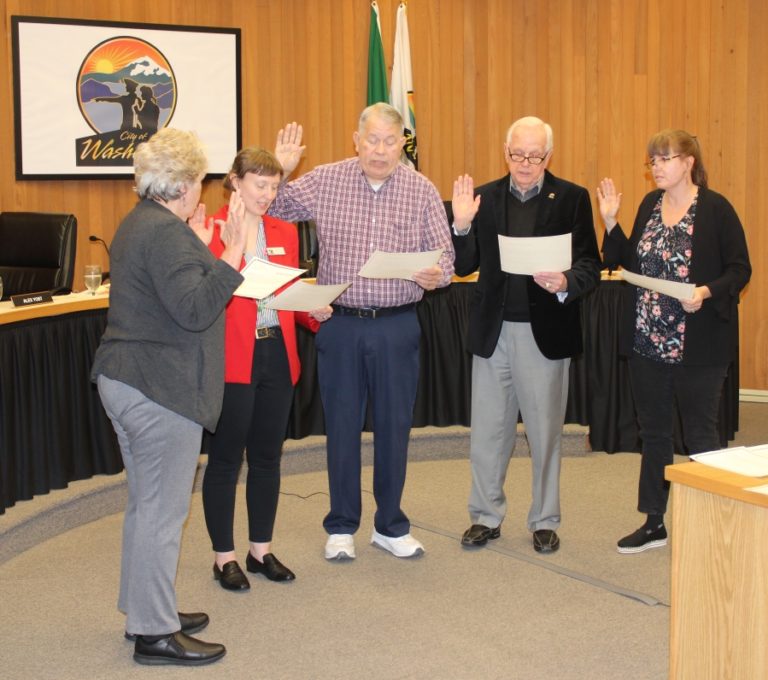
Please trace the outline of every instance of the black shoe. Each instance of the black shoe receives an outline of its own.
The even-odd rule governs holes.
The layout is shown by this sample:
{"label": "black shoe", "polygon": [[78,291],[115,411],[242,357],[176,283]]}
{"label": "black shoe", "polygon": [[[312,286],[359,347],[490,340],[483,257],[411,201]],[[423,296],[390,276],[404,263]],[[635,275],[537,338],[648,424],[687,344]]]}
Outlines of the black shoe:
{"label": "black shoe", "polygon": [[662,524],[655,528],[648,528],[645,525],[629,535],[619,540],[617,544],[617,549],[619,553],[627,554],[638,553],[650,549],[664,547],[667,543],[667,532],[665,526]]}
{"label": "black shoe", "polygon": [[461,545],[468,546],[479,547],[485,545],[488,540],[494,540],[500,537],[500,527],[491,528],[480,524],[473,524],[469,529],[465,531],[461,539]]}
{"label": "black shoe", "polygon": [[[209,618],[207,614],[201,612],[195,613],[183,613],[179,612],[178,615],[182,632],[188,635],[198,632],[205,628],[209,622]],[[124,637],[128,640],[135,641],[139,635],[130,633],[126,631]]]}
{"label": "black shoe", "polygon": [[167,664],[184,665],[202,665],[214,662],[223,657],[227,651],[223,645],[214,643],[207,643],[187,635],[181,631],[163,636],[137,636],[133,659],[139,663],[149,665],[163,665]]}
{"label": "black shoe", "polygon": [[213,568],[214,579],[220,582],[222,588],[234,591],[242,591],[249,590],[250,586],[248,579],[242,571],[237,561],[231,560],[220,569],[215,562]]}
{"label": "black shoe", "polygon": [[559,549],[560,543],[559,538],[554,530],[542,529],[533,532],[533,546],[535,551],[542,553],[551,553],[555,552]]}
{"label": "black shoe", "polygon": [[246,567],[248,572],[265,575],[269,580],[276,581],[291,581],[296,578],[294,573],[286,567],[271,553],[265,554],[261,563],[249,552],[246,559]]}

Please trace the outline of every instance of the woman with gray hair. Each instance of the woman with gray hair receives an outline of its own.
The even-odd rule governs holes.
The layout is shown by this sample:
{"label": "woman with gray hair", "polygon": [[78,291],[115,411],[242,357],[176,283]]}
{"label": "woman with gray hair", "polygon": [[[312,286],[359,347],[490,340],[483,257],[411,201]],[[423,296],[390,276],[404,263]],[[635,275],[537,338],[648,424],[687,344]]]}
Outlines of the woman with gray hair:
{"label": "woman with gray hair", "polygon": [[102,402],[116,432],[127,476],[128,498],[124,519],[120,590],[117,607],[127,615],[125,638],[135,641],[134,660],[143,664],[201,665],[215,661],[226,653],[223,645],[206,643],[189,636],[207,626],[208,615],[178,613],[174,583],[179,556],[182,527],[188,513],[193,480],[200,451],[202,428],[215,429],[221,407],[224,379],[224,308],[242,279],[238,270],[245,246],[242,203],[238,192],[232,192],[227,220],[222,229],[225,247],[217,260],[207,248],[214,228],[205,222],[205,207],[198,204],[207,164],[204,148],[193,133],[165,128],[137,148],[134,158],[136,188],[140,201],[123,220],[113,240],[111,250],[112,283],[107,327],[96,354],[91,377],[97,382]]}

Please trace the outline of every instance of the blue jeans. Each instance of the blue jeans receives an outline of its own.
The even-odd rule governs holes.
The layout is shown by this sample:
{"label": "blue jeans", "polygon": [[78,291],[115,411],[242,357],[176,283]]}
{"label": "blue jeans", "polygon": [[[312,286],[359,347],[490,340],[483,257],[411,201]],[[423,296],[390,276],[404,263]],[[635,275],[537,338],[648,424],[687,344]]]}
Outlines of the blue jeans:
{"label": "blue jeans", "polygon": [[727,372],[727,364],[708,366],[688,366],[680,364],[667,364],[633,355],[629,361],[631,383],[637,414],[642,445],[642,457],[638,496],[638,509],[641,513],[665,515],[669,492],[669,484],[664,478],[664,467],[673,463],[673,439],[676,402],[682,421],[684,443],[687,455],[719,449],[718,414],[722,389]]}

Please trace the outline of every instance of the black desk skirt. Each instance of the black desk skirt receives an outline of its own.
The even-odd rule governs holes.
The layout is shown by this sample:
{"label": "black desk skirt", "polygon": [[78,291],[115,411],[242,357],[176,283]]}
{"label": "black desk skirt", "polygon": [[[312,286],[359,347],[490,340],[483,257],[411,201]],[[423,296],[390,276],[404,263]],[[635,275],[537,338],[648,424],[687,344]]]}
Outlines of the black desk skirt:
{"label": "black desk skirt", "polygon": [[[68,482],[123,470],[116,438],[89,375],[93,358],[106,322],[106,310],[95,310],[0,326],[0,514],[20,500],[68,486]],[[566,422],[587,425],[593,451],[640,451],[626,362],[618,357],[618,328],[621,282],[604,282],[582,303],[582,322],[585,341],[585,353],[572,361]],[[428,293],[416,308],[422,328],[420,379],[414,413],[414,427],[470,425],[471,356],[463,348],[469,304],[475,283],[463,283]],[[297,439],[325,432],[316,376],[316,356],[312,334],[299,327],[298,342],[303,371],[296,391],[286,437]],[[738,428],[738,365],[730,368],[721,403],[720,426],[721,443],[724,447]],[[675,449],[684,451],[678,426]]]}

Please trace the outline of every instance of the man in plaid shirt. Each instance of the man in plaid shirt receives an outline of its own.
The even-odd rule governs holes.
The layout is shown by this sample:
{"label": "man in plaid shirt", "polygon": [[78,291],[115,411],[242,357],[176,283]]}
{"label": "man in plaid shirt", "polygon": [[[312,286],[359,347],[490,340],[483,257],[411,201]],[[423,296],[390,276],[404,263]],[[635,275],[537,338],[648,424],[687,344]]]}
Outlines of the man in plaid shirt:
{"label": "man in plaid shirt", "polygon": [[[407,451],[418,379],[420,328],[415,307],[425,291],[449,285],[452,276],[454,252],[443,203],[435,186],[427,178],[399,162],[405,141],[400,113],[388,104],[378,103],[364,109],[353,137],[358,156],[318,167],[290,183],[282,185],[269,212],[288,221],[315,220],[319,250],[317,284],[353,283],[336,301],[332,318],[321,326],[316,337],[319,385],[325,416],[330,503],[324,526],[329,535],[324,552],[327,560],[355,558],[353,534],[359,529],[361,510],[361,435],[370,403],[374,433],[374,495],[377,505],[371,542],[401,558],[423,554],[423,545],[410,534],[410,522],[400,507],[406,472]],[[413,280],[362,278],[357,273],[375,250],[398,253],[438,250],[445,249],[437,265],[415,272]],[[278,133],[276,153],[288,176],[294,170],[303,152],[301,127],[293,123]]]}

